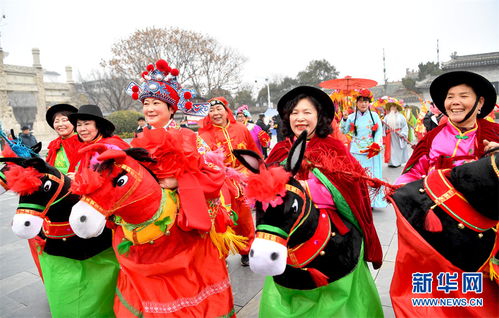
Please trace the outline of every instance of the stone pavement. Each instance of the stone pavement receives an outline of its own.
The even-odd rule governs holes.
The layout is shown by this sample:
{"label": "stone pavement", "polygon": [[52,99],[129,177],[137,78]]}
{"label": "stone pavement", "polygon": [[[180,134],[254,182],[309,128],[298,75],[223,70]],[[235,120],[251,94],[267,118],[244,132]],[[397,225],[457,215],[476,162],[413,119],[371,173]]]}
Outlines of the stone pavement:
{"label": "stone pavement", "polygon": [[[0,196],[0,318],[51,317],[43,286],[31,257],[26,241],[18,238],[13,234],[10,228],[11,220],[17,205],[17,196],[9,192]],[[386,209],[374,210],[374,219],[384,252],[384,263],[380,270],[371,270],[379,291],[384,312],[386,317],[394,317],[389,296],[389,287],[394,268],[394,264],[397,248],[395,217],[392,206],[388,206]],[[249,267],[242,267],[239,260],[239,256],[230,256],[228,260],[229,270],[233,288],[234,300],[238,317],[245,318],[258,317],[258,306],[264,277],[252,273]],[[389,182],[393,182],[400,173],[401,168],[390,168],[384,167],[384,176]]]}

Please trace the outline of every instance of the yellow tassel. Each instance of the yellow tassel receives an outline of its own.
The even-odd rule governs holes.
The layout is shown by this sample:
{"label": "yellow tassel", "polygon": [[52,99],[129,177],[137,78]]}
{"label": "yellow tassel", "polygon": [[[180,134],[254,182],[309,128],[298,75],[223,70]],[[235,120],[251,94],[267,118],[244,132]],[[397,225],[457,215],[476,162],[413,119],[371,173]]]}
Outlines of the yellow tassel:
{"label": "yellow tassel", "polygon": [[499,283],[499,273],[496,272],[494,265],[495,265],[493,261],[494,257],[492,257],[489,261],[489,273],[491,281],[495,281],[494,280]]}
{"label": "yellow tassel", "polygon": [[219,258],[226,258],[229,254],[229,252],[233,254],[238,254],[240,250],[245,248],[248,238],[235,234],[233,229],[231,227],[227,227],[226,233],[217,233],[213,225],[209,233],[211,240],[217,249],[219,253]]}

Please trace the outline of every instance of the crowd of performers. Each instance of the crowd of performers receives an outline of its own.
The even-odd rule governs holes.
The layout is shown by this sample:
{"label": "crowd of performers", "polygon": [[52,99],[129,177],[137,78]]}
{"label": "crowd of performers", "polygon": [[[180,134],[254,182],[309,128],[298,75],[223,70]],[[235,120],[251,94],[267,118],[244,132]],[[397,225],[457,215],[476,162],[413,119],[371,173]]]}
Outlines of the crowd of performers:
{"label": "crowd of performers", "polygon": [[[254,241],[271,238],[286,245],[291,234],[257,219],[255,228],[251,210],[279,206],[283,200],[282,187],[270,175],[260,188],[250,185],[253,172],[236,158],[234,150],[248,150],[262,157],[255,161],[261,166],[278,168],[298,159],[288,156],[299,136],[306,136],[306,147],[293,176],[305,190],[314,206],[330,218],[331,226],[326,239],[353,240],[356,232],[360,233],[359,251],[350,270],[333,280],[311,267],[297,266],[317,281],[317,288],[309,288],[297,281],[292,289],[280,285],[278,279],[266,279],[259,313],[264,317],[379,317],[383,315],[379,295],[366,263],[377,269],[382,266],[383,253],[373,220],[372,208],[385,208],[389,202],[384,195],[395,187],[383,181],[382,170],[384,162],[390,167],[405,166],[396,183],[400,186],[424,178],[434,170],[447,169],[477,160],[485,153],[499,146],[499,125],[491,120],[497,95],[489,81],[479,75],[468,72],[451,72],[440,76],[431,84],[432,103],[425,104],[420,112],[393,97],[374,98],[371,91],[364,89],[353,92],[353,109],[336,107],[331,97],[321,90],[306,86],[297,87],[284,95],[278,105],[284,139],[270,148],[271,137],[252,121],[247,105],[237,108],[235,116],[225,97],[214,97],[208,101],[209,113],[201,122],[198,133],[182,127],[173,119],[175,112],[192,109],[191,92],[182,88],[177,79],[179,72],[162,59],[146,67],[139,84],[132,82],[128,89],[132,98],[140,102],[147,125],[129,144],[114,134],[115,127],[95,104],[78,107],[66,104],[53,105],[46,113],[47,124],[60,136],[49,144],[46,162],[73,180],[72,192],[83,197],[73,211],[94,207],[107,217],[93,218],[83,212],[57,224],[73,234],[87,238],[108,234],[93,252],[77,251],[71,257],[44,250],[44,244],[56,224],[41,216],[48,225],[28,243],[44,283],[52,315],[60,317],[235,317],[232,292],[225,259],[230,252],[240,254],[243,267],[251,263],[250,249]],[[4,188],[20,189],[24,179],[12,162],[4,170]],[[112,187],[126,186],[131,179],[149,180],[133,186],[122,197],[116,198]],[[323,255],[326,250],[308,246],[301,254],[310,256],[306,264]],[[127,161],[129,157],[140,159],[146,168],[137,173]],[[491,265],[479,267],[486,279],[499,277]],[[119,214],[118,201],[136,207],[131,214]],[[116,202],[115,208],[102,208],[99,199]],[[2,157],[14,157],[20,154],[7,146]],[[411,315],[411,311],[395,309],[397,316]],[[493,252],[486,264],[499,264]],[[140,156],[135,148],[145,148],[148,153]],[[298,247],[293,247],[288,253],[299,256]],[[102,185],[106,178],[110,179],[111,189]],[[284,203],[286,210],[293,210],[295,204]],[[264,163],[263,150],[271,149]],[[152,216],[146,216],[149,206],[153,206]],[[163,205],[168,201],[172,207],[169,212]],[[97,226],[98,231],[90,231],[88,226]],[[124,170],[115,172],[111,164]],[[292,220],[273,220],[284,224]],[[156,195],[146,192],[157,188]],[[129,197],[141,197],[128,203]],[[353,254],[341,249],[338,253]],[[297,188],[288,184],[286,190]]]}

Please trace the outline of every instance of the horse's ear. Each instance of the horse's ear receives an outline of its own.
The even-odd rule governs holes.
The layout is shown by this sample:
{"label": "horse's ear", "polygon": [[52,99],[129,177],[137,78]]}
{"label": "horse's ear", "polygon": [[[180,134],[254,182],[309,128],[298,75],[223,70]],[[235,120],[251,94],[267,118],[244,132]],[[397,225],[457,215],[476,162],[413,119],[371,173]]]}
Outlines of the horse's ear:
{"label": "horse's ear", "polygon": [[306,141],[308,134],[307,130],[301,133],[301,134],[293,144],[288,155],[285,170],[289,172],[294,176],[299,170],[304,156],[306,145]]}
{"label": "horse's ear", "polygon": [[0,157],[0,162],[12,163],[18,165],[22,167],[26,167],[25,166],[26,159],[25,158],[15,157],[2,157],[1,159]]}
{"label": "horse's ear", "polygon": [[253,151],[245,149],[237,149],[232,152],[237,159],[247,168],[252,172],[258,174],[260,171],[260,165],[265,163],[264,162],[260,155],[258,154]]}
{"label": "horse's ear", "polygon": [[119,163],[123,162],[125,159],[127,155],[123,150],[109,149],[100,154],[97,158],[100,161],[104,161],[112,159]]}
{"label": "horse's ear", "polygon": [[98,144],[93,144],[83,147],[78,150],[78,153],[83,154],[87,152],[95,152],[102,153],[108,149],[108,147],[104,144],[96,143]]}
{"label": "horse's ear", "polygon": [[42,147],[42,142],[38,142],[38,143],[31,147],[31,149],[33,152],[38,154],[41,151]]}
{"label": "horse's ear", "polygon": [[142,148],[131,148],[124,150],[124,151],[127,155],[140,162],[155,162],[157,161],[152,158],[151,158],[149,153],[146,149]]}

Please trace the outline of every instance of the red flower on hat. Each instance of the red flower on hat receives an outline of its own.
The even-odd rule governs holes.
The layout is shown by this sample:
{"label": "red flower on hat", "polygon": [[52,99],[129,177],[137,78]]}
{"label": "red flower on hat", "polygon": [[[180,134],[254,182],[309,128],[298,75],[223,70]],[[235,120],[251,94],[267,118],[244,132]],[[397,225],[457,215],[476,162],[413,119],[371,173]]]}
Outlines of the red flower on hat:
{"label": "red flower on hat", "polygon": [[371,93],[368,89],[362,89],[359,91],[359,95],[363,97],[368,97],[370,98],[372,94]]}

